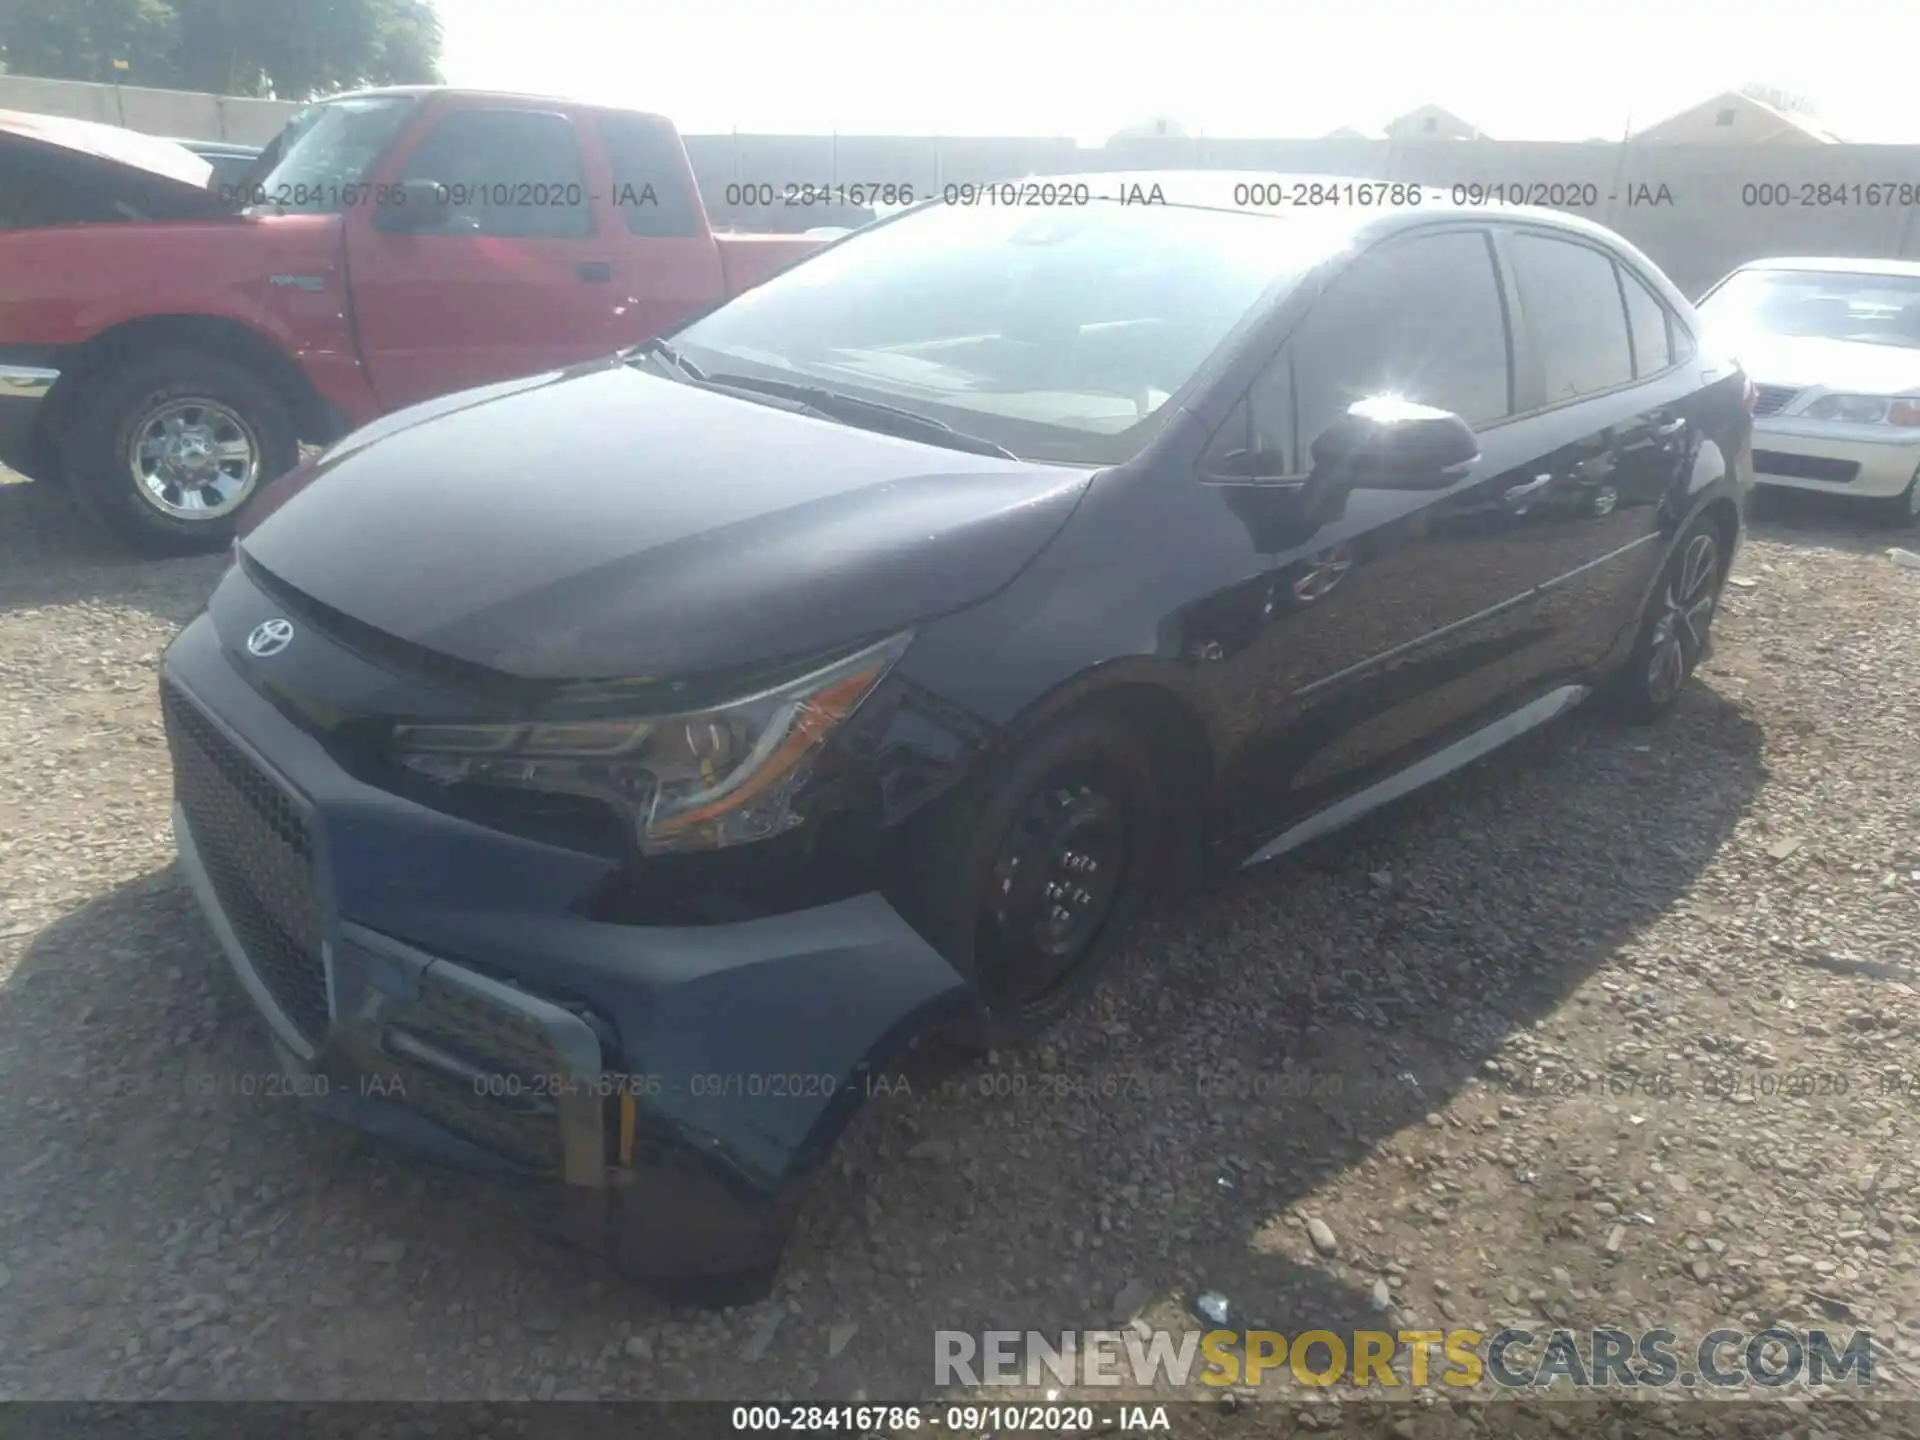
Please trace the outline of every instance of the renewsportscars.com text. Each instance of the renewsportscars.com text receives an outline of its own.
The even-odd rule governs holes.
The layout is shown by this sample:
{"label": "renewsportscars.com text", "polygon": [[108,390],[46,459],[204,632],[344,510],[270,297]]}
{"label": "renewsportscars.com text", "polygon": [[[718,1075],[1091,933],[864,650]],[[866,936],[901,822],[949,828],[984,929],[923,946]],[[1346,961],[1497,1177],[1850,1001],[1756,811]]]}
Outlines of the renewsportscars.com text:
{"label": "renewsportscars.com text", "polygon": [[1710,1387],[1774,1389],[1802,1382],[1814,1387],[1869,1387],[1875,1382],[1871,1331],[1714,1329],[1690,1343],[1668,1328],[1635,1332],[1613,1327],[1541,1330],[1506,1327],[1496,1330],[1303,1331],[1292,1335],[1272,1330],[1165,1331],[1161,1330],[935,1332],[935,1385],[1026,1385],[1171,1387],[1281,1384],[1389,1387],[1612,1388]]}

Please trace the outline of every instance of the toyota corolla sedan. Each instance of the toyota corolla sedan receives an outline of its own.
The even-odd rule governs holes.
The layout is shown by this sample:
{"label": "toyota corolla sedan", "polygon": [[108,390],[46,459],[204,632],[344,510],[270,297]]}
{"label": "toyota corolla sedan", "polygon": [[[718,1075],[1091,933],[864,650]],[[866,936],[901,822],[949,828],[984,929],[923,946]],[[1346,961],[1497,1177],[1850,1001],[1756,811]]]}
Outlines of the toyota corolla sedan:
{"label": "toyota corolla sedan", "polygon": [[1736,365],[1705,348],[1696,313],[1648,259],[1608,231],[1561,214],[1389,203],[1255,210],[1242,202],[1287,192],[1237,176],[1095,176],[1050,207],[926,205],[868,227],[665,338],[607,360],[436,400],[358,431],[269,491],[204,613],[170,647],[162,671],[182,867],[299,1091],[336,1116],[448,1160],[545,1185],[566,1227],[636,1274],[747,1295],[771,1278],[802,1188],[855,1110],[924,1036],[1017,1045],[1084,996],[1154,888],[1289,851],[1552,718],[1595,690],[1640,719],[1673,707],[1701,655],[1743,523],[1752,394]]}
{"label": "toyota corolla sedan", "polygon": [[1860,497],[1896,526],[1920,524],[1920,262],[1854,259],[1782,258],[1754,262],[1728,275],[1701,301],[1700,312],[1715,342],[1736,356],[1756,383],[1754,478],[1759,485]]}

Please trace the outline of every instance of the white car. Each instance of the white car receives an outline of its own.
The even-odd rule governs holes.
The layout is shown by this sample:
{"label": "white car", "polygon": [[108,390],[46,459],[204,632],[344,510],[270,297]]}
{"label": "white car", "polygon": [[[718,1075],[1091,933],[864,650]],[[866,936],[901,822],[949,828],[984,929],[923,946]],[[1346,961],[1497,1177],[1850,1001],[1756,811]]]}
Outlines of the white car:
{"label": "white car", "polygon": [[1759,392],[1754,412],[1754,479],[1759,484],[1871,499],[1892,523],[1914,525],[1920,516],[1920,262],[1867,259],[1791,257],[1757,260],[1732,272],[1705,295],[1697,307],[1708,329],[1742,365]]}

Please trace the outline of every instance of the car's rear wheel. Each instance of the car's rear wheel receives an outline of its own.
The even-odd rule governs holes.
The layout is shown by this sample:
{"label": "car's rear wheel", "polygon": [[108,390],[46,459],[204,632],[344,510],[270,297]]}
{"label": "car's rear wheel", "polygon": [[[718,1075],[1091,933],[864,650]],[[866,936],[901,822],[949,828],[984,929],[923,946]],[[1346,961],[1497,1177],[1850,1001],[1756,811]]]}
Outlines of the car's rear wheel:
{"label": "car's rear wheel", "polygon": [[1650,721],[1670,712],[1700,662],[1711,652],[1711,625],[1724,583],[1726,565],[1721,530],[1709,517],[1696,519],[1677,543],[1651,596],[1629,660],[1616,679],[1615,698],[1624,714],[1635,721]]}
{"label": "car's rear wheel", "polygon": [[240,512],[259,490],[299,461],[296,427],[288,407],[272,386],[228,359],[197,351],[158,352],[107,372],[80,401],[62,442],[63,457],[75,492],[102,520],[138,547],[156,555],[216,550],[231,542]]}
{"label": "car's rear wheel", "polygon": [[1072,1007],[1095,982],[1138,910],[1160,842],[1162,803],[1147,746],[1119,716],[1091,710],[1066,718],[1043,729],[959,797],[938,823],[912,888],[917,903],[910,904],[931,940],[975,987],[984,1012],[976,1029],[958,1039],[974,1045],[1017,1044],[1032,1038]]}

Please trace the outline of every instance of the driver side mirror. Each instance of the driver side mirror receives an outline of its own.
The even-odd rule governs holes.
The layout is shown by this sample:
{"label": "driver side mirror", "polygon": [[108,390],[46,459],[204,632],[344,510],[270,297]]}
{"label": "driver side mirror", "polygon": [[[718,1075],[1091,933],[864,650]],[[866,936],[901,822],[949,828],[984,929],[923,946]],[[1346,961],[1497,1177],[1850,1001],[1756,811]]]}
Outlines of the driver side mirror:
{"label": "driver side mirror", "polygon": [[1388,395],[1357,401],[1315,440],[1310,448],[1315,486],[1418,492],[1445,490],[1463,478],[1480,456],[1478,442],[1467,422],[1453,413]]}
{"label": "driver side mirror", "polygon": [[375,229],[383,233],[406,234],[435,228],[443,224],[451,212],[451,197],[447,187],[434,180],[412,179],[389,188],[382,196],[375,215]]}

